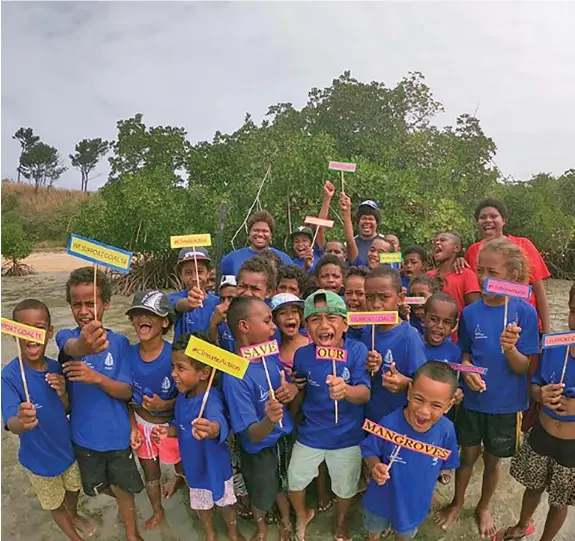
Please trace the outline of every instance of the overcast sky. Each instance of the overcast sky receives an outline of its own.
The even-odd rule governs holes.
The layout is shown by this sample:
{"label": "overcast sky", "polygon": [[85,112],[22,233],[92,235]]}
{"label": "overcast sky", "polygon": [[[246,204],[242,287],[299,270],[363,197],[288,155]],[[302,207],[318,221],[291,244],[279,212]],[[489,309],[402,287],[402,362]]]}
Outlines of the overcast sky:
{"label": "overcast sky", "polygon": [[[288,101],[301,108],[311,87],[326,87],[346,69],[362,81],[378,80],[392,86],[410,71],[421,71],[446,112],[437,123],[453,124],[457,115],[477,109],[485,133],[494,139],[499,149],[495,161],[504,174],[523,180],[542,170],[558,175],[575,164],[575,2],[476,3],[462,2],[443,3],[302,2],[298,3],[104,2],[2,2],[2,126],[1,176],[14,178],[20,147],[11,137],[20,126],[31,127],[42,140],[54,146],[67,158],[79,140],[92,137],[115,138],[117,120],[142,112],[147,125],[166,124],[185,127],[192,142],[211,138],[216,130],[231,132],[240,126],[247,111],[259,121],[269,105]],[[80,187],[80,174],[72,168],[60,179],[59,186]],[[91,189],[105,182],[108,165],[103,161]]]}

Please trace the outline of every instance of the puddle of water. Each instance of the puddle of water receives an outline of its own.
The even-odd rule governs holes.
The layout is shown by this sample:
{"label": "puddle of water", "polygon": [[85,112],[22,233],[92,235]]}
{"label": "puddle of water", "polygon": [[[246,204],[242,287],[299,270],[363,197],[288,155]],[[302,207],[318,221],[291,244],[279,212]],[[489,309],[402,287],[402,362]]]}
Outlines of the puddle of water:
{"label": "puddle of water", "polygon": [[[2,431],[2,488],[2,539],[13,541],[56,541],[64,538],[47,513],[43,512],[17,460],[18,438],[6,431]],[[50,309],[55,330],[74,325],[69,308],[65,301],[65,282],[69,273],[57,272],[20,278],[2,279],[2,315],[11,319],[11,309],[21,299],[34,296],[46,303]],[[146,541],[176,541],[203,538],[202,530],[198,520],[188,506],[185,492],[181,492],[164,503],[167,515],[166,523],[159,530],[141,532]],[[439,531],[429,516],[421,527],[418,538],[428,541],[460,541],[478,538],[472,509],[480,497],[482,467],[479,463],[467,492],[467,502],[458,523],[447,533]],[[97,539],[112,541],[125,539],[122,528],[117,524],[116,507],[112,500],[103,495],[96,498],[81,497],[81,509],[99,524]],[[503,468],[501,483],[494,498],[493,513],[498,524],[507,525],[516,522],[521,507],[522,487],[509,477],[507,460]],[[550,279],[547,284],[552,322],[555,331],[567,330],[567,296],[571,282]],[[124,334],[132,341],[136,339],[125,313],[130,304],[130,298],[115,296],[105,317],[106,326]],[[309,527],[308,541],[328,541],[332,539],[333,510],[317,516]],[[360,506],[356,503],[352,510],[349,524],[355,541],[365,537],[361,522]],[[10,336],[2,335],[2,366],[15,356],[14,342]],[[575,524],[575,517],[571,509],[569,517],[556,541],[572,541]],[[135,498],[139,517],[142,521],[151,514],[151,508],[144,492]],[[451,500],[454,481],[446,487],[439,487],[436,492],[437,501],[442,504]],[[536,515],[537,533],[541,533],[547,510],[547,503],[542,503]],[[254,531],[253,523],[239,520],[239,529],[247,539]],[[225,528],[222,519],[217,518],[219,536],[225,536]],[[48,347],[48,356],[56,356],[57,349],[53,340]],[[270,541],[277,540],[277,530],[272,525],[269,536]]]}

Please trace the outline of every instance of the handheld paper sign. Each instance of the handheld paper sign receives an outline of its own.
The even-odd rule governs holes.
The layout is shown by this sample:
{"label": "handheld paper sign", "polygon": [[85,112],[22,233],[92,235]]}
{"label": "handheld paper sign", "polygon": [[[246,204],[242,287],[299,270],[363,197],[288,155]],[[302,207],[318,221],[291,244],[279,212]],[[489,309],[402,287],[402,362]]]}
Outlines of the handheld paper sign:
{"label": "handheld paper sign", "polygon": [[67,248],[67,253],[74,256],[85,260],[94,264],[107,267],[111,269],[125,274],[129,274],[133,253],[128,251],[92,240],[75,234],[71,234]]}
{"label": "handheld paper sign", "polygon": [[347,360],[347,356],[348,352],[344,349],[331,347],[316,347],[316,359],[321,360],[333,360],[339,362],[344,362]]}
{"label": "handheld paper sign", "polygon": [[269,341],[254,345],[242,347],[240,351],[242,355],[245,359],[256,359],[280,353],[278,344],[276,340]]}
{"label": "handheld paper sign", "polygon": [[41,344],[45,344],[46,330],[30,326],[1,317],[1,332],[14,336],[14,337]]}
{"label": "handheld paper sign", "polygon": [[354,163],[347,163],[343,162],[329,161],[328,168],[328,169],[333,170],[345,172],[349,172],[354,173],[356,170],[356,164]]}
{"label": "handheld paper sign", "polygon": [[185,351],[186,356],[196,359],[203,363],[237,378],[242,379],[249,365],[249,361],[239,356],[222,349],[196,337],[192,336]]}
{"label": "handheld paper sign", "polygon": [[379,262],[382,264],[402,263],[402,254],[399,252],[389,252],[385,253],[380,253],[379,256]]}
{"label": "handheld paper sign", "polygon": [[304,221],[305,224],[310,225],[321,226],[327,228],[332,228],[334,224],[334,220],[326,219],[317,217],[307,216],[306,217]]}
{"label": "handheld paper sign", "polygon": [[211,234],[192,234],[194,235],[172,236],[170,238],[171,249],[172,248],[199,247],[207,247],[211,246]]}
{"label": "handheld paper sign", "polygon": [[369,325],[392,324],[397,324],[399,321],[399,316],[397,311],[381,311],[379,312],[348,312],[347,320],[348,324],[354,326]]}
{"label": "handheld paper sign", "polygon": [[532,286],[508,281],[491,278],[487,278],[484,280],[483,291],[486,293],[502,296],[513,297],[528,301],[531,295]]}
{"label": "handheld paper sign", "polygon": [[558,347],[570,346],[575,344],[575,331],[566,331],[568,332],[552,333],[544,334],[542,338],[542,348],[544,349]]}

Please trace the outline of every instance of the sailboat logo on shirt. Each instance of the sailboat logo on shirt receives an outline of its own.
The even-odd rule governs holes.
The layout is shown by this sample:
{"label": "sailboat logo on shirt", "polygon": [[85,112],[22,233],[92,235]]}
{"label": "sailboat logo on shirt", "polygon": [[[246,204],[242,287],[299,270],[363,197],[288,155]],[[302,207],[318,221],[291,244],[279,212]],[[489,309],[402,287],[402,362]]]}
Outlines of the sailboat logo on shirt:
{"label": "sailboat logo on shirt", "polygon": [[392,350],[388,349],[385,354],[384,359],[383,357],[383,362],[388,368],[394,361]]}
{"label": "sailboat logo on shirt", "polygon": [[344,367],[342,372],[342,376],[341,376],[344,381],[347,382],[350,380],[350,373],[347,367]]}
{"label": "sailboat logo on shirt", "polygon": [[486,339],[487,337],[483,332],[479,324],[478,324],[475,329],[474,338],[477,339]]}
{"label": "sailboat logo on shirt", "polygon": [[165,377],[162,382],[161,387],[162,390],[166,391],[170,389],[171,385],[168,377]]}
{"label": "sailboat logo on shirt", "polygon": [[311,385],[309,386],[320,387],[320,384],[313,379],[311,373],[311,371],[308,371],[307,384]]}
{"label": "sailboat logo on shirt", "polygon": [[265,402],[268,400],[269,396],[269,390],[266,389],[260,385],[258,385],[260,395],[259,402]]}
{"label": "sailboat logo on shirt", "polygon": [[104,363],[105,367],[107,370],[111,370],[112,369],[114,365],[114,361],[113,357],[110,352],[108,352],[105,359]]}

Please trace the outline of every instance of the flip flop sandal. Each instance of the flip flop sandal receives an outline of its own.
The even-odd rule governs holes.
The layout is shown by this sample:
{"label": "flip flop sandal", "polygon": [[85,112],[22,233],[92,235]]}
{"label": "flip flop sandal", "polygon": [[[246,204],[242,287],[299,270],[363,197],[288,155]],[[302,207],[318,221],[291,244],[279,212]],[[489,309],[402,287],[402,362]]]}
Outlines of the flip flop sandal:
{"label": "flip flop sandal", "polygon": [[532,522],[530,522],[524,533],[520,535],[510,536],[508,532],[514,527],[510,527],[504,530],[497,533],[492,539],[492,541],[516,541],[522,539],[527,536],[532,535],[535,531],[535,524]]}
{"label": "flip flop sandal", "polygon": [[330,500],[327,504],[323,505],[318,505],[318,512],[325,512],[332,508],[334,501],[335,500]]}
{"label": "flip flop sandal", "polygon": [[251,510],[245,507],[238,507],[237,511],[237,515],[241,518],[245,520],[249,520],[253,518],[253,514]]}
{"label": "flip flop sandal", "polygon": [[449,474],[441,473],[438,478],[438,482],[443,485],[447,485],[450,483],[451,479],[451,475]]}

